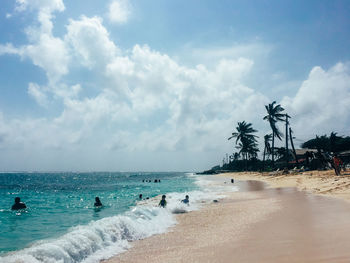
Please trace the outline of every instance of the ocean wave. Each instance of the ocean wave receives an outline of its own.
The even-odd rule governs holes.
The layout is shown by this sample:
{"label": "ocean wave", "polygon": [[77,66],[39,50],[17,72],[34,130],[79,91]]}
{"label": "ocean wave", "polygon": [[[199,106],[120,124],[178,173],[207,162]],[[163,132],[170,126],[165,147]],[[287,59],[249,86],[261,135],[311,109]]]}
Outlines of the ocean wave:
{"label": "ocean wave", "polygon": [[157,234],[165,232],[167,228],[175,224],[175,218],[168,210],[155,207],[143,206],[138,206],[123,215],[104,218],[98,221],[94,221],[87,225],[74,227],[68,233],[57,239],[42,241],[34,243],[31,247],[12,253],[0,258],[1,263],[33,263],[46,262],[44,263],[62,262],[66,263],[75,262],[91,263],[108,258],[125,250],[130,247],[129,241],[141,239]]}

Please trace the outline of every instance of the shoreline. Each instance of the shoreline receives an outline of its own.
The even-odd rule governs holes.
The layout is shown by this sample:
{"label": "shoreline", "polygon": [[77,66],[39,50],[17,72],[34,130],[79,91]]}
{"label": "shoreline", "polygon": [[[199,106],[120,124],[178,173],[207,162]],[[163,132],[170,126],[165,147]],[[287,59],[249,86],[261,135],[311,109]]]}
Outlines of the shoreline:
{"label": "shoreline", "polygon": [[[224,183],[233,177],[241,187],[242,191],[230,193],[227,197],[218,202],[207,205],[199,210],[184,214],[176,215],[177,224],[166,233],[149,237],[145,239],[132,242],[129,250],[104,261],[104,263],[135,262],[234,262],[348,262],[350,258],[349,246],[350,236],[350,225],[348,221],[350,214],[350,177],[346,176],[337,177],[328,171],[323,172],[312,171],[299,174],[271,176],[267,174],[251,173],[227,173],[216,175]],[[348,202],[338,201],[339,198]]]}
{"label": "shoreline", "polygon": [[[170,228],[168,232],[161,234],[152,236],[148,238],[131,242],[132,247],[127,251],[102,262],[104,263],[135,262],[169,263],[174,262],[216,262],[216,254],[222,254],[229,261],[230,255],[225,255],[225,248],[231,241],[233,232],[237,242],[250,225],[256,223],[268,217],[268,215],[278,210],[279,206],[277,202],[271,198],[263,199],[258,192],[232,192],[218,202],[207,204],[200,209],[183,214],[177,214],[176,217],[177,224]],[[215,223],[217,217],[221,218],[221,224]],[[230,217],[232,213],[239,215],[234,218]],[[248,206],[246,201],[252,201]],[[210,246],[210,250],[206,249]]]}

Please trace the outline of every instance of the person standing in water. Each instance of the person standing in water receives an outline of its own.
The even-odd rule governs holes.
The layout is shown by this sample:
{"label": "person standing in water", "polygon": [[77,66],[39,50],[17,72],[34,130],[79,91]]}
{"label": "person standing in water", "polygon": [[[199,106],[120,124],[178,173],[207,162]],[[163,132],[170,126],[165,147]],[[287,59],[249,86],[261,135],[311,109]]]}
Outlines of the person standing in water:
{"label": "person standing in water", "polygon": [[14,210],[24,209],[27,208],[25,204],[22,202],[20,202],[20,197],[16,197],[15,199],[15,203],[12,207],[11,209]]}
{"label": "person standing in water", "polygon": [[100,197],[95,197],[95,201],[94,206],[97,207],[102,207],[103,206],[99,198]]}
{"label": "person standing in water", "polygon": [[184,198],[181,202],[185,204],[189,205],[189,196],[187,195],[186,194],[185,199]]}
{"label": "person standing in water", "polygon": [[159,201],[159,206],[165,208],[167,204],[166,199],[165,201],[166,195],[162,195],[162,198],[160,202]]}

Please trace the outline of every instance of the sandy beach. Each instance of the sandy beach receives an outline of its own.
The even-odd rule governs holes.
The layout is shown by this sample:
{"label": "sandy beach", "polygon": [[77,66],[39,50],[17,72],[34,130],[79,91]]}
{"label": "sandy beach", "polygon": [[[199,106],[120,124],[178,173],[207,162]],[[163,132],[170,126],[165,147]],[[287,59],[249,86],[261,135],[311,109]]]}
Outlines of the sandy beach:
{"label": "sandy beach", "polygon": [[308,171],[300,173],[292,173],[284,175],[280,173],[255,173],[251,172],[241,173],[224,173],[217,176],[233,178],[237,180],[258,180],[267,183],[269,187],[275,188],[284,187],[295,187],[302,191],[306,191],[310,193],[338,198],[343,200],[350,201],[350,171],[342,171],[342,176],[335,176],[335,172],[332,170],[325,171]]}
{"label": "sandy beach", "polygon": [[350,262],[350,179],[349,175],[335,176],[333,171],[311,171],[298,174],[280,175],[274,175],[254,173],[226,173],[217,176],[223,184],[230,183],[230,179],[234,178],[241,190],[230,194],[219,202],[206,205],[203,209],[185,214],[177,215],[178,224],[167,233],[134,242],[130,250],[104,262],[201,262]]}

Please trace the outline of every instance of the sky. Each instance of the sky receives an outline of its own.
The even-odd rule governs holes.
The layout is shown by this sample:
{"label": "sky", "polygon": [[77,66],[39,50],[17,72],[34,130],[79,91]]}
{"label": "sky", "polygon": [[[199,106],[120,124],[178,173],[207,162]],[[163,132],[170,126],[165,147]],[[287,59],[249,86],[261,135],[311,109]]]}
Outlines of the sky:
{"label": "sky", "polygon": [[291,117],[290,123],[294,133],[296,147],[308,139],[334,131],[343,136],[350,136],[350,1],[288,0],[231,1],[191,0],[164,1],[158,0],[112,0],[104,1],[82,0],[1,0],[0,9],[0,171],[200,171],[221,163],[224,156],[236,151],[234,141],[227,141],[239,121],[250,122],[257,131],[261,142],[264,135],[270,132],[269,125],[263,118],[266,114],[264,106],[274,101],[282,105]]}

